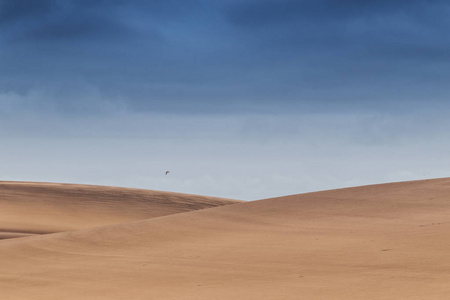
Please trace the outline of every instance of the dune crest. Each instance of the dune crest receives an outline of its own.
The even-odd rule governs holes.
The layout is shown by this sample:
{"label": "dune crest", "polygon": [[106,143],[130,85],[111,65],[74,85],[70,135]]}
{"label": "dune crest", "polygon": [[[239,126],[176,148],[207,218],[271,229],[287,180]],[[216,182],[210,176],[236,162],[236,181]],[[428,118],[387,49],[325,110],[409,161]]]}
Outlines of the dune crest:
{"label": "dune crest", "polygon": [[177,213],[236,203],[241,201],[214,197],[202,196],[168,192],[126,188],[70,184],[19,182],[0,182],[0,239],[32,235],[83,229],[88,228],[152,218]]}

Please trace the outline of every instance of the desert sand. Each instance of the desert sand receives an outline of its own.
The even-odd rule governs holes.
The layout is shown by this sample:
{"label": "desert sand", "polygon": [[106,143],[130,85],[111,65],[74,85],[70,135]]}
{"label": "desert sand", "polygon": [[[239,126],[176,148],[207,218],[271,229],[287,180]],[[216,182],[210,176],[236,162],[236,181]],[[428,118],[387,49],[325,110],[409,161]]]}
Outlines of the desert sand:
{"label": "desert sand", "polygon": [[[223,199],[211,206],[212,198],[185,195],[189,205],[175,201],[172,194],[149,191],[147,201],[152,202],[152,194],[157,193],[159,200],[149,205],[149,210],[171,212],[143,215],[147,205],[132,197],[130,201],[142,205],[138,210],[127,204],[126,191],[119,188],[89,187],[89,199],[84,206],[63,200],[71,195],[71,186],[63,193],[60,185],[45,185],[45,192],[53,197],[40,196],[37,204],[32,204],[35,185],[24,183],[0,191],[1,205],[7,204],[8,213],[1,212],[3,227],[22,229],[22,234],[31,234],[36,225],[35,235],[0,240],[0,299],[450,299],[450,179],[435,179],[358,187],[296,195],[242,203]],[[207,201],[210,206],[195,210],[197,201]],[[102,205],[104,197],[114,199],[113,204]],[[42,207],[37,217],[33,218],[35,207]],[[87,224],[82,218],[85,213],[89,215]],[[43,234],[45,230],[61,232]],[[53,195],[53,188],[57,191],[58,197]],[[118,204],[120,209],[110,207]]]}
{"label": "desert sand", "polygon": [[0,239],[26,235],[41,234],[83,229],[156,217],[177,213],[241,202],[236,200],[176,193],[137,189],[100,186],[50,183],[10,182],[0,182]]}

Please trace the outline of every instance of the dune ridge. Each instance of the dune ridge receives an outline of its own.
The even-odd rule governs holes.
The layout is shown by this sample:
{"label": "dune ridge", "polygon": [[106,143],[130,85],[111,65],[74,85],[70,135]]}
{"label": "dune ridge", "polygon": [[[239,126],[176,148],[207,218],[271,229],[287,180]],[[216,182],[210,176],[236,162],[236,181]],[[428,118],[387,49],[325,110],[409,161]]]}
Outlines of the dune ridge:
{"label": "dune ridge", "polygon": [[12,182],[0,182],[0,239],[39,234],[43,234],[88,228],[145,219],[194,210],[242,202],[237,200],[177,193],[138,189],[101,186],[52,183]]}
{"label": "dune ridge", "polygon": [[450,249],[450,178],[367,186],[281,197],[162,216],[150,219],[89,229],[0,241],[0,261],[5,268],[0,274],[0,288],[5,299],[118,299],[129,297],[136,299],[447,299],[450,295],[450,259],[447,255]]}

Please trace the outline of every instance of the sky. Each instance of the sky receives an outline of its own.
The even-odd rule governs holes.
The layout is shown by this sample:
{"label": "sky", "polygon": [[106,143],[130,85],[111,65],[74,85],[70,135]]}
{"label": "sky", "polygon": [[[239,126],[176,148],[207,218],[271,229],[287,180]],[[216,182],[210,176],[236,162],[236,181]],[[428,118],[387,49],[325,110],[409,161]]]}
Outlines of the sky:
{"label": "sky", "polygon": [[0,180],[41,181],[95,184],[132,187],[216,196],[249,200],[359,185],[450,176],[449,106],[450,52],[450,3],[438,0],[277,0],[95,0],[0,0]]}

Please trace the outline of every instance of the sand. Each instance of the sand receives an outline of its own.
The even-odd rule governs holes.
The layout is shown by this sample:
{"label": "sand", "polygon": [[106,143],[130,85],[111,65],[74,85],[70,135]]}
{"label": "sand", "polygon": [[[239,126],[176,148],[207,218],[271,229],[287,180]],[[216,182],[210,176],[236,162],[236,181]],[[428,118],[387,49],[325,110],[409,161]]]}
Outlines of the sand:
{"label": "sand", "polygon": [[213,207],[240,202],[236,200],[176,193],[137,189],[100,186],[50,183],[14,182],[0,182],[0,239],[26,235],[43,234],[89,228],[163,216],[171,214]]}
{"label": "sand", "polygon": [[[450,299],[450,179],[431,180],[386,184],[304,194],[188,211],[100,227],[0,240],[0,283],[1,299]],[[20,217],[16,214],[16,223],[20,223]],[[64,210],[69,216],[72,211]]]}

